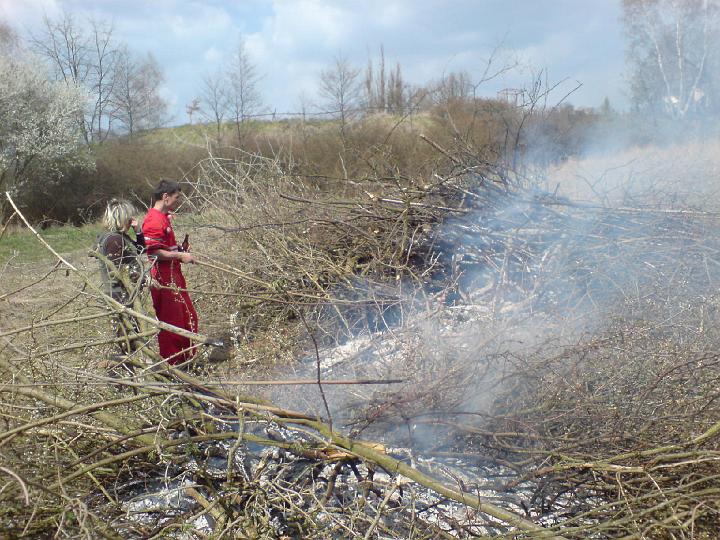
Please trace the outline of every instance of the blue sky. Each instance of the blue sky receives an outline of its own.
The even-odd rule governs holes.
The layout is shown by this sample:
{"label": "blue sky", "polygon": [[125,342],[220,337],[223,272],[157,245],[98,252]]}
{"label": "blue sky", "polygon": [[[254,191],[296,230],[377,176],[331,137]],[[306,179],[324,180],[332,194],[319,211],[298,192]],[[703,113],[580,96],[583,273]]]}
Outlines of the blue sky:
{"label": "blue sky", "polygon": [[583,85],[568,100],[578,106],[599,106],[606,95],[616,108],[625,108],[627,104],[620,0],[413,0],[206,0],[0,0],[0,17],[21,31],[38,29],[45,12],[52,18],[65,9],[80,19],[91,17],[113,21],[116,36],[138,53],[152,52],[164,69],[166,81],[163,91],[178,124],[185,121],[184,106],[200,93],[202,76],[221,68],[242,34],[250,56],[263,77],[260,84],[266,108],[280,112],[300,111],[302,100],[311,104],[316,97],[319,73],[340,53],[362,69],[370,57],[376,58],[381,43],[384,47],[387,65],[399,61],[406,81],[420,85],[451,71],[466,70],[477,83],[494,48],[497,65],[519,62],[518,68],[480,87],[479,93],[493,97],[500,88],[526,86],[537,71],[545,69],[550,83],[565,81],[554,94],[559,99],[579,82]]}

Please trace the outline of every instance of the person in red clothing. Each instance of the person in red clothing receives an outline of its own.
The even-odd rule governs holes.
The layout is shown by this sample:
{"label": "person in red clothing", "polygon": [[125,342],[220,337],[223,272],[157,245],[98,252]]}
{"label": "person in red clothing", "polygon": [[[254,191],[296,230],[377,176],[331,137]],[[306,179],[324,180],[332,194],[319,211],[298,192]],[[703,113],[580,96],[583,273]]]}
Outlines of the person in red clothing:
{"label": "person in red clothing", "polygon": [[[151,294],[157,318],[161,321],[194,332],[198,331],[198,317],[190,297],[186,289],[186,284],[180,264],[196,262],[194,256],[178,246],[170,219],[170,213],[175,210],[180,201],[181,189],[177,182],[162,180],[153,193],[153,206],[149,209],[142,226],[148,256],[153,263],[151,273],[153,280],[151,287]],[[190,339],[162,329],[158,335],[160,354],[169,364],[174,365],[187,361],[194,356],[195,348]]]}

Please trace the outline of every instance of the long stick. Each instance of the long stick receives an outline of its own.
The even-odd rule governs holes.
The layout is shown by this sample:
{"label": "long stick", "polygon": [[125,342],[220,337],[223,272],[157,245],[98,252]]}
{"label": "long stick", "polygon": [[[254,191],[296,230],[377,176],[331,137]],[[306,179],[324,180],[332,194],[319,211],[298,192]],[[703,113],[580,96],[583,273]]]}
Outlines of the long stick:
{"label": "long stick", "polygon": [[[317,385],[317,380],[256,380],[238,381],[234,380],[228,381],[203,381],[202,384],[207,387],[230,386],[281,386],[304,385]],[[406,381],[403,379],[358,379],[356,380],[323,380],[321,385],[381,385],[400,384]],[[22,387],[61,386],[70,386],[80,384],[90,386],[93,384],[85,381],[81,382],[69,381],[71,382],[55,383],[37,382],[26,384],[13,382],[11,388]],[[155,387],[187,387],[188,383],[160,382],[150,383]],[[96,384],[106,385],[108,381],[102,380]],[[0,440],[4,434],[0,432]]]}
{"label": "long stick", "polygon": [[[300,379],[296,380],[256,380],[238,381],[234,380],[228,381],[203,381],[203,385],[208,387],[221,386],[242,386],[246,385],[251,386],[268,386],[313,385],[318,385],[317,380]],[[405,379],[358,379],[356,380],[321,380],[322,385],[372,385],[395,384],[405,383]],[[179,386],[185,386],[185,383],[153,383],[153,386],[162,386],[166,387]]]}
{"label": "long stick", "polygon": [[[250,380],[248,381],[214,381],[204,382],[204,384],[209,386],[222,385],[236,386],[251,385],[272,385],[276,386],[291,385],[318,385],[317,380]],[[322,385],[366,385],[389,384],[399,384],[406,381],[403,379],[359,379],[355,380],[322,380]]]}

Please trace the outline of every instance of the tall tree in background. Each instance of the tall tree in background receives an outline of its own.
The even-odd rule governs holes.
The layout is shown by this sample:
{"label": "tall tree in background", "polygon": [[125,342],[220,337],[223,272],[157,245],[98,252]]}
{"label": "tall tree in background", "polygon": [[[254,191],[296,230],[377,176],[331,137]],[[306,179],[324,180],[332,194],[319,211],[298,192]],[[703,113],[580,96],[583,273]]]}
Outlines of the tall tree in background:
{"label": "tall tree in background", "polygon": [[259,87],[259,83],[261,78],[247,51],[245,42],[242,36],[238,40],[238,44],[229,66],[228,75],[228,97],[229,109],[236,126],[238,139],[242,141],[242,125],[252,116],[259,113],[262,106],[262,98]]}
{"label": "tall tree in background", "polygon": [[365,75],[364,86],[364,96],[366,108],[376,111],[385,112],[387,107],[385,82],[386,78],[385,67],[384,47],[381,44],[377,72],[377,81],[375,78],[375,70],[373,60],[369,59]]}
{"label": "tall tree in background", "polygon": [[430,85],[430,94],[433,100],[436,104],[447,105],[455,103],[467,102],[475,98],[475,87],[469,73],[465,71],[451,72]]}
{"label": "tall tree in background", "polygon": [[334,58],[333,66],[324,70],[320,73],[319,93],[326,111],[340,120],[340,126],[341,134],[344,138],[347,124],[356,115],[361,90],[358,69],[354,68],[344,56],[339,55]]}
{"label": "tall tree in background", "polygon": [[113,116],[131,137],[140,130],[159,127],[164,123],[167,112],[167,103],[160,95],[159,91],[164,79],[160,66],[149,52],[144,58],[136,59],[132,53],[125,48],[120,52],[115,83],[112,96],[113,110]]}
{"label": "tall tree in background", "polygon": [[408,106],[411,99],[407,86],[402,77],[401,67],[398,61],[393,71],[386,73],[384,48],[381,44],[377,70],[372,59],[369,60],[362,86],[363,90],[363,106],[371,111],[384,112],[401,112]]}
{"label": "tall tree in background", "polygon": [[203,79],[203,84],[201,90],[201,114],[209,121],[213,122],[216,127],[218,137],[220,137],[222,124],[224,119],[228,112],[229,104],[229,100],[228,91],[225,79],[222,73],[218,71],[214,74],[206,75]]}
{"label": "tall tree in background", "polygon": [[110,134],[112,117],[111,103],[120,48],[113,38],[113,27],[108,23],[90,20],[87,27],[81,27],[69,13],[63,12],[58,19],[51,19],[46,16],[43,21],[43,28],[39,34],[31,36],[31,43],[35,51],[50,63],[57,79],[70,84],[83,86],[87,89],[91,97],[90,105],[79,118],[86,142],[102,142]]}
{"label": "tall tree in background", "polygon": [[189,119],[189,122],[192,126],[193,120],[194,113],[198,113],[201,109],[201,100],[198,96],[191,101],[191,102],[186,105],[186,113]]}
{"label": "tall tree in background", "polygon": [[692,114],[718,114],[720,110],[720,80],[718,70],[720,66],[720,0],[623,0],[623,17],[628,43],[628,58],[633,106],[638,110],[655,114],[665,114],[677,118],[682,118]]}
{"label": "tall tree in background", "polygon": [[386,96],[386,107],[389,112],[398,113],[403,112],[408,105],[409,99],[406,85],[403,81],[400,63],[396,63],[395,69],[389,74]]}

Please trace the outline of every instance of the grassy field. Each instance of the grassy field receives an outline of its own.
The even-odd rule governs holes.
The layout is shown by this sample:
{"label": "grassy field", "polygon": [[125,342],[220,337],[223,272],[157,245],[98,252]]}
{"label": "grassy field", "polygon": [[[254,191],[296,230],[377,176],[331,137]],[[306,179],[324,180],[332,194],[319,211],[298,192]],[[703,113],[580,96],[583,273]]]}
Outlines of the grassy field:
{"label": "grassy field", "polygon": [[[50,260],[54,257],[47,249],[43,247],[31,231],[24,227],[16,226],[10,226],[0,240],[0,262],[4,263],[11,260],[15,263],[32,263]],[[66,253],[90,249],[93,245],[95,239],[102,229],[100,223],[93,223],[79,227],[69,226],[52,227],[40,232],[41,236],[59,253]]]}
{"label": "grassy field", "polygon": [[[298,117],[247,121],[242,124],[242,131],[251,138],[278,137],[289,132],[298,132],[304,130],[311,130],[315,133],[322,131],[333,134],[339,133],[340,125],[337,120],[313,118],[303,119]],[[154,129],[140,134],[137,138],[148,144],[163,144],[172,146],[195,145],[205,146],[208,139],[216,139],[218,134],[216,125],[212,122],[198,123]],[[399,114],[379,113],[351,123],[354,128],[374,126],[382,131],[378,143],[395,130],[400,123],[424,130],[435,128],[437,122],[427,113],[418,113],[406,117]],[[223,140],[230,140],[238,134],[235,123],[226,121],[221,125],[220,136]]]}
{"label": "grassy field", "polygon": [[[172,146],[195,145],[205,145],[208,138],[215,139],[218,135],[215,123],[196,123],[155,129],[143,133],[138,137],[147,144],[163,144]],[[293,128],[297,128],[304,124],[299,120],[283,120],[263,121],[251,120],[245,122],[242,127],[245,133],[254,137],[265,135],[276,135]],[[236,135],[236,127],[234,123],[225,122],[221,125],[220,136],[224,139],[229,139]],[[305,124],[317,127],[322,126],[332,129],[333,123],[329,121],[308,120]]]}

